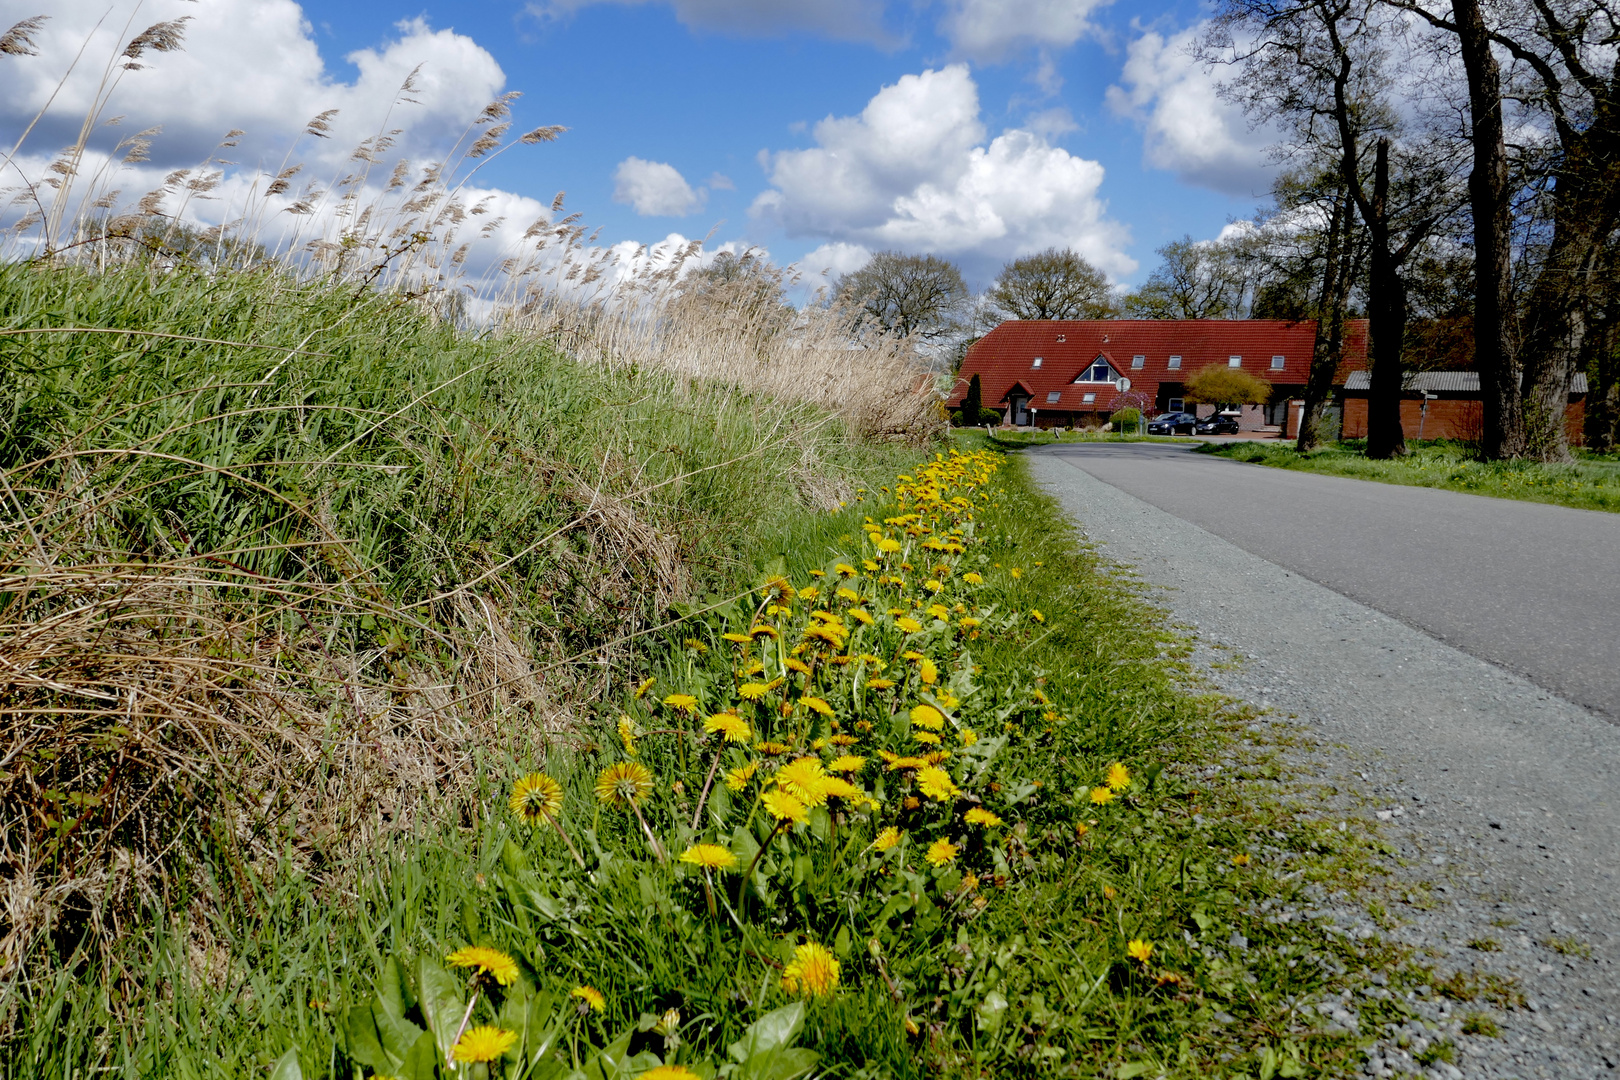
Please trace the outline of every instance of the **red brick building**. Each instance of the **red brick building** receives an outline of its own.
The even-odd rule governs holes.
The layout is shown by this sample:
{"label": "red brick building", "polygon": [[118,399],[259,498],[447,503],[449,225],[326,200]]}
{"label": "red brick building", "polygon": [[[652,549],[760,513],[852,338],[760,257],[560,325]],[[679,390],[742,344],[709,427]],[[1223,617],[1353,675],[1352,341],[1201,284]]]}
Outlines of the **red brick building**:
{"label": "red brick building", "polygon": [[[1479,376],[1475,371],[1438,370],[1409,373],[1404,377],[1401,410],[1403,431],[1407,439],[1453,439],[1476,442],[1482,435],[1483,408]],[[1342,438],[1366,438],[1367,432],[1369,377],[1365,370],[1349,372],[1338,395],[1343,405]],[[1587,381],[1584,373],[1576,373],[1572,385],[1566,415],[1566,436],[1572,446],[1583,443]]]}
{"label": "red brick building", "polygon": [[[1243,369],[1270,382],[1275,387],[1271,404],[1244,408],[1241,425],[1250,430],[1287,423],[1288,400],[1302,395],[1313,352],[1316,326],[1313,321],[1251,320],[1030,320],[1005,322],[971,346],[947,404],[959,407],[972,375],[980,375],[983,405],[1000,410],[1006,423],[1044,427],[1100,425],[1119,408],[1138,407],[1150,414],[1183,409],[1186,378],[1210,365]],[[1365,366],[1366,321],[1354,320],[1347,324],[1347,367]]]}

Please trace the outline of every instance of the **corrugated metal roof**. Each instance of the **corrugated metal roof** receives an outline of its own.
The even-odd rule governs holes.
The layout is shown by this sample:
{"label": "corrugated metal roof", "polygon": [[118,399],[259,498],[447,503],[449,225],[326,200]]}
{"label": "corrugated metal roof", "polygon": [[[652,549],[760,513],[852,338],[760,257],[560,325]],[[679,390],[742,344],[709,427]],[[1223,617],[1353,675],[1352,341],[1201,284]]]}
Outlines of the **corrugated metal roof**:
{"label": "corrugated metal roof", "polygon": [[[1107,360],[1117,375],[1130,378],[1132,396],[1139,392],[1154,400],[1162,382],[1183,383],[1192,373],[1210,365],[1229,366],[1231,356],[1241,357],[1240,367],[1277,385],[1303,385],[1310,366],[1316,329],[1313,321],[1251,320],[1032,320],[1004,322],[970,348],[949,401],[959,405],[972,375],[979,374],[985,405],[1001,405],[1015,387],[1031,396],[1037,409],[1111,412],[1118,394],[1115,382],[1077,382],[1098,359]],[[1346,345],[1353,352],[1365,341],[1364,319],[1347,324]],[[1273,357],[1281,357],[1281,368],[1271,368]],[[1045,401],[1053,393],[1059,394],[1055,403]]]}
{"label": "corrugated metal roof", "polygon": [[[1479,374],[1474,371],[1440,370],[1436,371],[1406,373],[1403,379],[1403,389],[1409,392],[1452,393],[1478,395],[1481,389]],[[1349,392],[1367,392],[1370,388],[1369,374],[1365,371],[1354,371],[1348,377],[1343,387]],[[1570,390],[1572,394],[1587,394],[1587,380],[1584,373],[1575,373]]]}

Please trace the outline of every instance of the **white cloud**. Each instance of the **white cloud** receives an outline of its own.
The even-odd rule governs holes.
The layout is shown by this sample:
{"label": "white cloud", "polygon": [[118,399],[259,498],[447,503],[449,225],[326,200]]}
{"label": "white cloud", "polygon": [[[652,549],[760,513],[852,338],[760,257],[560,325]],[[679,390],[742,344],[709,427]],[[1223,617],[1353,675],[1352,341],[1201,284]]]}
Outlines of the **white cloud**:
{"label": "white cloud", "polygon": [[1171,36],[1148,31],[1129,45],[1120,85],[1109,87],[1107,101],[1116,114],[1136,119],[1144,127],[1144,160],[1148,165],[1174,172],[1184,180],[1227,194],[1256,196],[1268,191],[1275,171],[1265,154],[1276,135],[1264,127],[1251,131],[1242,110],[1219,99],[1217,75],[1192,55],[1191,49],[1204,27],[1196,26]]}
{"label": "white cloud", "polygon": [[1124,226],[1108,218],[1100,195],[1103,167],[1052,145],[1034,131],[1013,128],[986,142],[976,87],[964,64],[907,76],[877,93],[859,116],[826,118],[814,126],[815,147],[764,156],[772,187],[754,201],[754,216],[780,224],[790,235],[819,237],[844,247],[885,248],[940,254],[959,259],[971,274],[988,275],[1004,260],[1054,245],[1071,247],[1114,276],[1129,274],[1137,265],[1123,250],[1129,238]]}
{"label": "white cloud", "polygon": [[[884,0],[667,0],[679,21],[690,28],[757,36],[776,36],[796,32],[812,32],[836,39],[892,44],[894,38],[883,28]],[[532,15],[544,20],[561,19],[594,4],[608,2],[630,5],[664,0],[530,0],[525,9]]]}
{"label": "white cloud", "polygon": [[802,257],[796,264],[805,274],[815,277],[823,277],[831,281],[861,268],[871,259],[873,252],[862,245],[843,242],[834,242],[819,246]]}
{"label": "white cloud", "polygon": [[614,201],[632,206],[636,213],[643,216],[685,216],[700,207],[703,200],[674,167],[666,163],[654,162],[631,156],[619,164],[615,172]]}
{"label": "white cloud", "polygon": [[980,61],[999,61],[1020,48],[1060,49],[1069,47],[1092,29],[1090,15],[1110,0],[948,0],[940,28],[951,42],[956,53]]}

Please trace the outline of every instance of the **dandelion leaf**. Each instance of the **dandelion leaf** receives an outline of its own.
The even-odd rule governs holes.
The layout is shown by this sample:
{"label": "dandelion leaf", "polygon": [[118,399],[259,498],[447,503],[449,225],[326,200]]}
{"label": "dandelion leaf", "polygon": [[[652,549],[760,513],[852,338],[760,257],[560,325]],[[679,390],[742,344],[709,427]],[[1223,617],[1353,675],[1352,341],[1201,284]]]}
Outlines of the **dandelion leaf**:
{"label": "dandelion leaf", "polygon": [[270,1080],[303,1080],[303,1074],[298,1059],[296,1047],[286,1051],[276,1063],[270,1075]]}
{"label": "dandelion leaf", "polygon": [[418,987],[421,1013],[426,1021],[441,1055],[448,1058],[465,1008],[462,982],[451,975],[434,958],[424,955],[418,963]]}
{"label": "dandelion leaf", "polygon": [[739,1068],[731,1075],[748,1080],[789,1080],[806,1075],[814,1068],[820,1057],[815,1052],[791,1046],[801,1029],[805,1014],[805,1003],[797,1002],[767,1014],[749,1026],[745,1031],[742,1039],[728,1047],[728,1052]]}

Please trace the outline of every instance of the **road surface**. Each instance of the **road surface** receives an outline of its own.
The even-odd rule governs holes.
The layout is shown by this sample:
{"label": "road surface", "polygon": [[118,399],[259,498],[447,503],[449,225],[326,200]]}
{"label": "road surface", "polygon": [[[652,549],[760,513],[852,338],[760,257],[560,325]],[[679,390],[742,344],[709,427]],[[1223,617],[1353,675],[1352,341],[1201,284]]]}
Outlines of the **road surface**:
{"label": "road surface", "polygon": [[[1237,547],[1366,605],[1620,723],[1620,515],[1276,469],[1193,453],[1186,447],[1147,443],[1057,444],[1038,451],[1228,541]],[[1260,621],[1291,598],[1284,595],[1233,596],[1230,601]]]}

